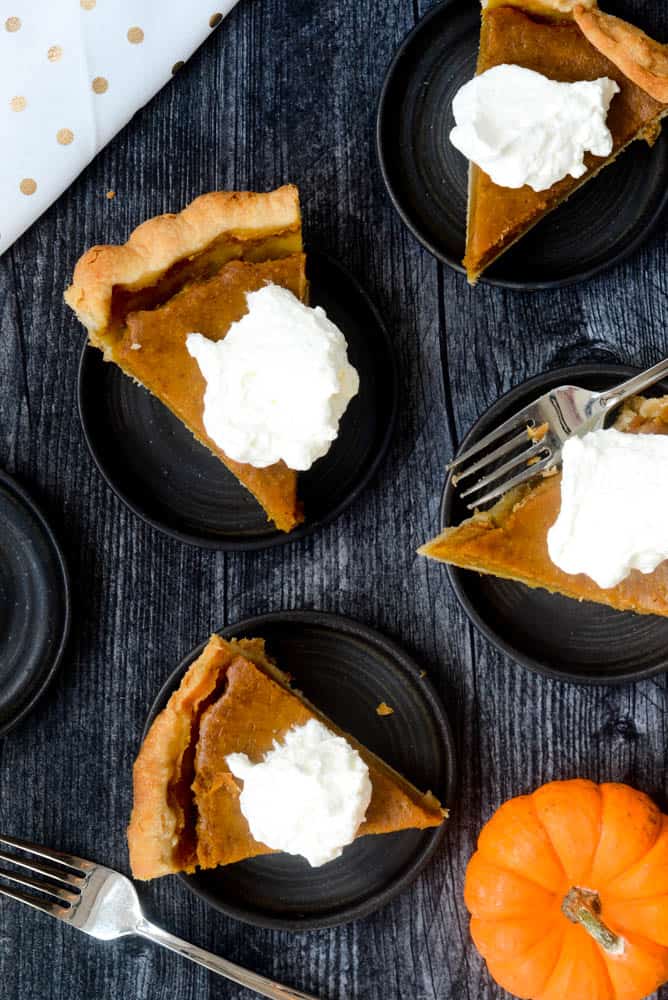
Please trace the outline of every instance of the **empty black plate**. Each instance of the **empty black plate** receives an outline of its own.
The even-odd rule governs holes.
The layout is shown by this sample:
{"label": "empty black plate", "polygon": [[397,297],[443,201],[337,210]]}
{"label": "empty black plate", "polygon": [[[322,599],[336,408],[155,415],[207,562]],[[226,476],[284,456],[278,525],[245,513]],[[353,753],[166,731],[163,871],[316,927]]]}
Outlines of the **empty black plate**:
{"label": "empty black plate", "polygon": [[[404,222],[427,249],[437,257],[461,272],[465,246],[468,162],[448,141],[453,125],[452,100],[460,86],[474,75],[479,41],[480,7],[474,0],[447,0],[429,11],[406,38],[389,68],[381,94],[377,125],[377,144],[382,173],[392,200]],[[529,289],[563,285],[589,277],[624,258],[638,247],[658,221],[668,200],[668,137],[664,133],[651,150],[645,142],[635,142],[621,157],[551,214],[489,268],[481,280],[504,287]]]}
{"label": "empty black plate", "polygon": [[[619,611],[597,604],[577,601],[542,590],[534,590],[521,584],[448,566],[449,575],[456,594],[468,616],[492,643],[523,666],[558,679],[582,683],[625,683],[645,678],[668,669],[668,619]],[[588,364],[555,370],[531,379],[507,393],[477,421],[461,445],[461,452],[540,395],[560,385],[572,384],[599,391],[610,388],[637,373],[637,369],[613,365]],[[444,491],[441,512],[442,528],[459,523],[471,514],[458,497],[448,476]],[[668,383],[663,382],[644,395],[668,394]]]}
{"label": "empty black plate", "polygon": [[[363,624],[337,615],[308,611],[289,611],[258,616],[220,630],[223,637],[261,637],[267,641],[267,649],[309,699],[338,724],[420,788],[433,790],[444,805],[451,805],[455,776],[453,741],[447,717],[429,681],[423,677],[417,665],[398,646]],[[382,906],[411,883],[433,855],[445,832],[446,823],[435,829],[364,837],[345,848],[341,857],[319,868],[311,868],[305,860],[280,853],[188,876],[180,876],[192,891],[226,914],[255,925],[293,930],[331,926],[361,917]],[[152,707],[146,730],[203,647],[204,643],[191,652],[167,680]],[[395,710],[391,716],[379,717],[375,710],[382,700]]]}
{"label": "empty black plate", "polygon": [[33,502],[11,477],[0,471],[0,734],[4,734],[29,712],[52,678],[60,662],[67,638],[70,620],[70,603],[68,577],[63,557],[51,530]]}
{"label": "empty black plate", "polygon": [[299,539],[334,518],[352,502],[374,474],[387,449],[396,416],[398,383],[393,346],[376,308],[356,280],[341,264],[321,253],[309,252],[307,265],[311,305],[320,305],[347,336],[349,358],[360,374],[360,389],[341,420],[339,435],[327,455],[299,477],[298,491],[305,507],[306,521],[290,533],[279,532],[267,519],[261,507],[225,466],[191,435],[187,428],[162,404],[113,365],[104,362],[99,350],[84,346],[79,371],[79,410],[85,437],[96,464],[109,485],[131,510],[155,527],[184,542],[219,549],[258,549]]}

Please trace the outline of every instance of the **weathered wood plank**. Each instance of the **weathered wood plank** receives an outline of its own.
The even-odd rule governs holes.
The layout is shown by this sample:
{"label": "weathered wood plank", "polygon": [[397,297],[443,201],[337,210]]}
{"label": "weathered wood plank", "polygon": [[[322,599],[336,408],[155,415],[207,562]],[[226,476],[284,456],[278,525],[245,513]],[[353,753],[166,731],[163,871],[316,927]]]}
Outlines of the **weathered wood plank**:
{"label": "weathered wood plank", "polygon": [[[436,528],[443,467],[461,435],[501,391],[544,368],[595,357],[645,365],[666,353],[668,239],[664,231],[619,269],[582,286],[536,295],[466,287],[461,277],[440,266],[403,230],[384,192],[375,159],[373,128],[377,95],[389,58],[426,3],[362,1],[355,4],[243,0],[217,33],[165,91],[140,113],[49,212],[0,261],[0,465],[17,475],[43,504],[64,543],[72,572],[76,619],[66,661],[52,690],[21,728],[0,742],[0,828],[72,849],[127,869],[124,829],[130,808],[130,771],[148,705],[173,664],[212,628],[261,611],[310,606],[354,615],[400,640],[424,665],[447,705],[457,737],[461,780],[445,847],[410,892],[365,921],[335,930],[294,936],[246,928],[205,908],[172,879],[141,890],[150,912],[174,931],[256,969],[328,999],[500,1000],[505,994],[494,986],[470,943],[462,892],[464,869],[481,825],[502,800],[551,778],[578,775],[634,781],[666,805],[665,751],[668,686],[664,677],[623,689],[578,689],[532,676],[504,659],[473,631],[454,599],[441,568],[416,557],[414,548]],[[147,215],[177,209],[203,190],[219,187],[267,187],[294,180],[301,186],[307,239],[352,267],[380,307],[398,349],[403,395],[398,430],[387,461],[370,487],[339,520],[314,537],[281,549],[228,557],[178,545],[141,524],[114,499],[87,454],[76,416],[76,372],[82,336],[60,299],[73,264],[84,245],[121,239]],[[0,903],[0,977],[6,998],[120,997],[244,998],[249,994],[138,941],[103,947],[20,907]],[[659,28],[665,14],[647,0],[626,0],[623,8]]]}

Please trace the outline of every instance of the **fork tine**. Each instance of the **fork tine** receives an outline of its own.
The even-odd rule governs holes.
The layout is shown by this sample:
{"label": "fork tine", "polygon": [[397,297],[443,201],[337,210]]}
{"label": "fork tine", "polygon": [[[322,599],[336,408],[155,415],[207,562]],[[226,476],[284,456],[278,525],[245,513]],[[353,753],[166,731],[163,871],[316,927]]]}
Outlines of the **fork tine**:
{"label": "fork tine", "polygon": [[35,844],[31,842],[15,838],[0,836],[0,843],[13,848],[37,855],[39,857],[68,867],[79,873],[83,877],[94,867],[93,863],[84,859]]}
{"label": "fork tine", "polygon": [[503,456],[515,450],[522,444],[526,445],[530,440],[525,429],[507,442],[486,455],[463,470],[454,474],[452,480],[454,486],[457,486],[462,480],[479,471]]}
{"label": "fork tine", "polygon": [[504,436],[513,430],[522,426],[527,426],[527,422],[526,418],[527,408],[514,415],[478,441],[464,452],[459,455],[449,463],[448,468],[450,470],[454,469],[487,448],[494,444]]}
{"label": "fork tine", "polygon": [[548,469],[556,465],[557,460],[554,455],[549,455],[537,463],[526,468],[522,472],[500,484],[495,488],[473,502],[466,505],[470,511],[491,501],[499,498],[513,488],[527,482]]}
{"label": "fork tine", "polygon": [[516,456],[494,470],[486,476],[480,479],[466,490],[462,491],[460,495],[462,499],[491,485],[504,478],[517,467],[525,465],[535,456],[542,451],[545,451],[545,445],[541,442],[536,442]]}
{"label": "fork tine", "polygon": [[16,873],[11,873],[0,869],[0,879],[5,879],[13,883],[30,889],[34,889],[55,898],[65,906],[79,900],[79,893],[71,891],[63,887],[52,887],[43,882],[28,875]]}
{"label": "fork tine", "polygon": [[55,917],[62,917],[66,912],[65,908],[58,903],[40,899],[22,892],[0,885],[0,895],[10,898]]}
{"label": "fork tine", "polygon": [[81,884],[81,876],[71,874],[63,869],[49,863],[31,864],[26,857],[0,851],[0,861],[9,863],[34,874],[50,880],[63,889],[77,889]]}

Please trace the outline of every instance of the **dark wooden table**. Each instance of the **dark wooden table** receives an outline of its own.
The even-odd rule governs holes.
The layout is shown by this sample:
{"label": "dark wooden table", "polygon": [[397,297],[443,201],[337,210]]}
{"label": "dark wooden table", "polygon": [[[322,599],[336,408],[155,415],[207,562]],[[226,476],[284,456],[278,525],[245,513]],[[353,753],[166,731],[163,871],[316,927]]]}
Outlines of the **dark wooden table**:
{"label": "dark wooden table", "polygon": [[[623,688],[577,688],[543,679],[515,666],[476,634],[457,605],[441,567],[415,556],[415,548],[436,529],[444,462],[475,417],[511,385],[547,368],[591,359],[648,365],[668,353],[668,241],[663,231],[623,266],[583,285],[537,295],[468,287],[461,276],[438,264],[403,228],[385,193],[374,154],[376,94],[393,51],[421,13],[419,0],[244,0],[170,85],[118,136],[45,216],[0,259],[0,466],[15,475],[42,505],[63,543],[71,569],[75,612],[71,642],[57,681],[30,717],[0,743],[0,829],[127,868],[125,829],[130,806],[131,767],[148,704],[172,666],[213,628],[251,614],[284,608],[318,608],[353,615],[395,637],[422,662],[441,694],[456,732],[461,779],[444,848],[414,887],[372,918],[339,929],[295,936],[248,928],[211,911],[170,878],[142,890],[151,912],[173,931],[255,969],[330,1000],[489,1000],[506,996],[491,981],[470,942],[462,893],[464,869],[481,825],[503,800],[552,779],[579,775],[633,782],[666,807],[667,677]],[[144,525],[116,500],[97,472],[84,444],[76,412],[76,375],[83,334],[61,299],[74,262],[89,243],[122,241],[145,216],[178,209],[200,192],[217,188],[266,189],[290,179],[301,187],[307,241],[336,255],[357,272],[384,314],[401,358],[402,404],[395,442],[377,480],[338,521],[304,542],[259,553],[225,555],[182,546]],[[103,946],[17,904],[0,901],[0,994],[7,1000],[42,998],[244,998],[250,994],[145,943],[124,942]],[[665,34],[665,13],[651,0],[624,0],[623,10]]]}

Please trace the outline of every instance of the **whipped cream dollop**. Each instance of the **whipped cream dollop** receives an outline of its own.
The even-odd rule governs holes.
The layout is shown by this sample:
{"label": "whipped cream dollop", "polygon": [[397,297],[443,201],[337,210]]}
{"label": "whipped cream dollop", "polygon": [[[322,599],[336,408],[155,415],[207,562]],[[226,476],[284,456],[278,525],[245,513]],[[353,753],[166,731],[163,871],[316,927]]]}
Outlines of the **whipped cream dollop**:
{"label": "whipped cream dollop", "polygon": [[224,339],[214,342],[194,331],[186,336],[187,351],[196,359],[206,383],[203,420],[207,434],[231,459],[262,468],[282,460],[293,470],[308,470],[315,460],[325,455],[337,436],[340,419],[359,388],[358,373],[348,360],[346,338],[321,307],[309,308],[287,289],[271,284],[247,294],[248,312],[230,327]]}
{"label": "whipped cream dollop", "polygon": [[367,766],[357,751],[343,737],[337,736],[318,720],[310,719],[307,723],[289,730],[282,741],[277,741],[261,762],[253,764],[245,754],[232,754],[225,759],[232,774],[244,782],[240,797],[240,808],[247,821],[253,838],[271,848],[305,857],[313,867],[320,866],[340,856],[344,847],[353,841],[371,800],[372,787]]}
{"label": "whipped cream dollop", "polygon": [[569,574],[585,573],[600,587],[606,589],[616,586],[634,569],[650,574],[668,555],[668,521],[665,514],[665,498],[668,494],[668,436],[649,434],[627,434],[614,429],[592,431],[581,438],[569,438],[562,451],[563,469],[561,488],[561,508],[557,520],[548,533],[548,550],[552,562]]}
{"label": "whipped cream dollop", "polygon": [[536,191],[545,190],[569,174],[574,178],[580,178],[587,170],[583,158],[586,151],[602,157],[612,154],[613,140],[606,123],[610,102],[619,89],[616,82],[608,78],[570,83],[556,82],[534,71],[515,65],[504,64],[492,68],[475,77],[460,89],[452,102],[456,125],[449,137],[454,146],[487,173],[497,185],[509,188],[519,188],[526,184]]}

